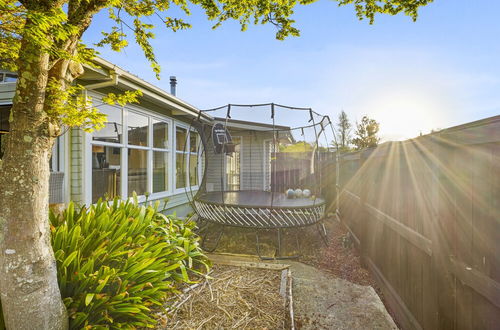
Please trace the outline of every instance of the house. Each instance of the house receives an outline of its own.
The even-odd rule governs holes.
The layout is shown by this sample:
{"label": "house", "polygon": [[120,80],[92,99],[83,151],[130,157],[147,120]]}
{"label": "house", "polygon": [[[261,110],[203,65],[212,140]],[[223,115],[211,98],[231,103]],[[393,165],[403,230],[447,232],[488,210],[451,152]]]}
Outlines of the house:
{"label": "house", "polygon": [[[167,212],[175,212],[182,217],[192,210],[189,202],[200,187],[205,169],[205,157],[208,157],[204,188],[208,191],[231,190],[258,190],[269,191],[271,186],[271,154],[273,150],[273,126],[254,122],[212,117],[175,96],[175,81],[170,80],[172,88],[170,94],[101,58],[95,58],[96,67],[86,66],[84,74],[76,81],[85,87],[85,92],[99,110],[108,115],[104,129],[89,134],[78,128],[72,128],[57,139],[51,159],[50,204],[67,203],[71,200],[81,204],[92,204],[103,196],[129,198],[136,192],[140,200],[163,200],[168,198]],[[8,119],[15,88],[16,74],[0,70],[0,138],[9,131]],[[231,133],[235,149],[231,154],[217,154],[213,152],[213,141],[207,140],[207,153],[203,152],[202,135],[208,136],[211,128],[218,123],[223,123]],[[101,98],[109,92],[117,93],[139,89],[144,93],[138,104],[129,104],[123,107],[107,105]],[[293,140],[286,126],[275,126],[286,133],[280,133],[280,139]],[[195,129],[193,122],[202,123],[205,130],[199,126]]]}
{"label": "house", "polygon": [[[235,146],[233,152],[229,154],[219,153],[215,153],[214,143],[212,138],[207,139],[207,149],[206,154],[208,167],[206,173],[206,191],[235,191],[244,190],[267,191],[271,190],[271,154],[274,149],[273,133],[277,130],[281,130],[281,140],[292,140],[289,127],[275,125],[273,130],[273,125],[269,124],[215,117],[212,124],[209,129],[218,123],[222,124],[228,131]],[[211,136],[210,132],[205,132],[205,136]],[[221,181],[221,173],[225,173]]]}
{"label": "house", "polygon": [[[189,123],[195,117],[208,122],[212,120],[210,116],[175,96],[175,84],[169,93],[149,83],[101,58],[96,58],[95,63],[99,68],[86,66],[84,74],[78,78],[77,82],[86,88],[85,92],[100,111],[108,115],[108,120],[103,129],[92,133],[87,133],[78,128],[71,128],[56,140],[51,161],[50,203],[67,203],[71,200],[81,204],[92,204],[102,196],[129,198],[136,192],[140,201],[144,201],[148,192],[148,200],[163,200],[168,197],[168,210],[182,216],[191,211],[188,194],[196,192],[202,176],[200,135]],[[15,90],[16,74],[0,70],[0,138],[9,131],[8,116]],[[102,97],[110,92],[119,93],[124,91],[141,89],[143,94],[138,104],[129,104],[125,106],[111,106],[102,102]]]}

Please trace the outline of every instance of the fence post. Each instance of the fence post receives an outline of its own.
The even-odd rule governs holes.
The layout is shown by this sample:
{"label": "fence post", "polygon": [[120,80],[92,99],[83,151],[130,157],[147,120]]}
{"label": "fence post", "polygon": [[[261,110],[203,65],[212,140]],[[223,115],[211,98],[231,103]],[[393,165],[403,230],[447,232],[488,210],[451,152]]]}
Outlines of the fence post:
{"label": "fence post", "polygon": [[360,235],[359,239],[360,243],[360,247],[361,261],[364,267],[367,268],[366,258],[368,255],[368,244],[369,246],[368,237],[369,215],[366,204],[368,188],[360,183],[367,183],[368,175],[367,170],[365,165],[367,158],[367,150],[362,150],[364,151],[360,151],[359,166],[357,171],[358,173],[357,178],[359,186],[360,207],[359,211],[360,221],[360,226],[359,231]]}
{"label": "fence post", "polygon": [[438,327],[441,329],[456,329],[456,292],[454,277],[449,268],[449,257],[452,253],[453,242],[455,234],[454,231],[454,226],[456,206],[455,194],[452,188],[453,186],[452,178],[449,171],[454,165],[454,151],[449,142],[442,137],[441,134],[433,135],[433,146],[436,164],[436,180],[438,185],[437,216],[434,223],[433,252],[433,265],[436,269],[438,293],[437,297],[438,301]]}

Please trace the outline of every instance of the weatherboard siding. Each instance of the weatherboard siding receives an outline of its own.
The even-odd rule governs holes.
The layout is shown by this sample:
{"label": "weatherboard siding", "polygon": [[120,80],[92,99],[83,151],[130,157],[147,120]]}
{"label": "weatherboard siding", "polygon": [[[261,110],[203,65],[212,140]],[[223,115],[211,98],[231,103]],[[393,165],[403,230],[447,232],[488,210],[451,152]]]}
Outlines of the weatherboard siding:
{"label": "weatherboard siding", "polygon": [[[272,138],[272,134],[267,132],[258,132],[254,134],[249,131],[236,131],[230,133],[234,137],[242,137],[240,165],[240,190],[263,190],[265,173],[264,163],[265,149],[265,141]],[[206,187],[207,191],[220,191],[222,187],[221,176],[225,178],[226,173],[225,168],[226,156],[223,154],[215,154],[212,141],[208,141],[208,146],[206,154],[208,159],[208,165],[206,173],[207,177],[206,181],[207,183]]]}
{"label": "weatherboard siding", "polygon": [[70,143],[70,197],[72,201],[79,203],[83,203],[84,200],[83,195],[83,156],[84,136],[84,132],[79,128],[71,128]]}

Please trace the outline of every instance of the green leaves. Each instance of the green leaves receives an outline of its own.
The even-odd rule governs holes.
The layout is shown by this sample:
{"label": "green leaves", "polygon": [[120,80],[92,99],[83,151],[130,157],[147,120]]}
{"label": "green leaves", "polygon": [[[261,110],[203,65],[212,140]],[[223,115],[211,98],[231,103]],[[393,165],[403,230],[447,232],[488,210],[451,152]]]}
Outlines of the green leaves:
{"label": "green leaves", "polygon": [[361,122],[356,122],[355,138],[352,139],[352,143],[356,146],[356,150],[360,150],[366,148],[376,147],[381,139],[377,136],[379,129],[379,123],[373,119],[368,118],[367,116],[363,116]]}
{"label": "green leaves", "polygon": [[142,91],[140,90],[137,90],[133,91],[126,91],[122,94],[118,94],[110,93],[101,100],[106,103],[111,105],[120,104],[118,105],[123,106],[129,103],[137,103],[139,102],[138,98],[143,95]]}
{"label": "green leaves", "polygon": [[116,200],[110,201],[100,201],[89,208],[75,209],[74,204],[70,203],[62,218],[50,214],[53,247],[58,269],[58,280],[64,302],[68,310],[71,328],[75,329],[97,327],[95,328],[128,329],[139,327],[151,327],[156,323],[151,314],[152,306],[161,306],[166,296],[174,292],[181,282],[191,282],[191,276],[209,268],[209,262],[198,247],[198,238],[192,231],[193,223],[185,224],[182,220],[156,212],[157,208],[140,206],[136,202]]}
{"label": "green leaves", "polygon": [[356,14],[360,20],[365,18],[369,19],[370,24],[374,23],[375,16],[377,13],[384,14],[395,15],[403,12],[404,14],[410,16],[415,22],[418,16],[418,9],[434,1],[435,0],[412,0],[408,1],[394,0],[336,0],[339,4],[339,6],[354,4]]}

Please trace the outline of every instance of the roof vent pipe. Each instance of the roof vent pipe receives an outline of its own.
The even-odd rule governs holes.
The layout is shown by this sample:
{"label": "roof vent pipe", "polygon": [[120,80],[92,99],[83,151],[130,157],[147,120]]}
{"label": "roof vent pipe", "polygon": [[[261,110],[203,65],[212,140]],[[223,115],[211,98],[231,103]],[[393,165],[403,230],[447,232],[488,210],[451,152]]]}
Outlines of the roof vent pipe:
{"label": "roof vent pipe", "polygon": [[170,94],[173,94],[171,95],[176,96],[176,89],[177,81],[176,76],[170,76]]}

